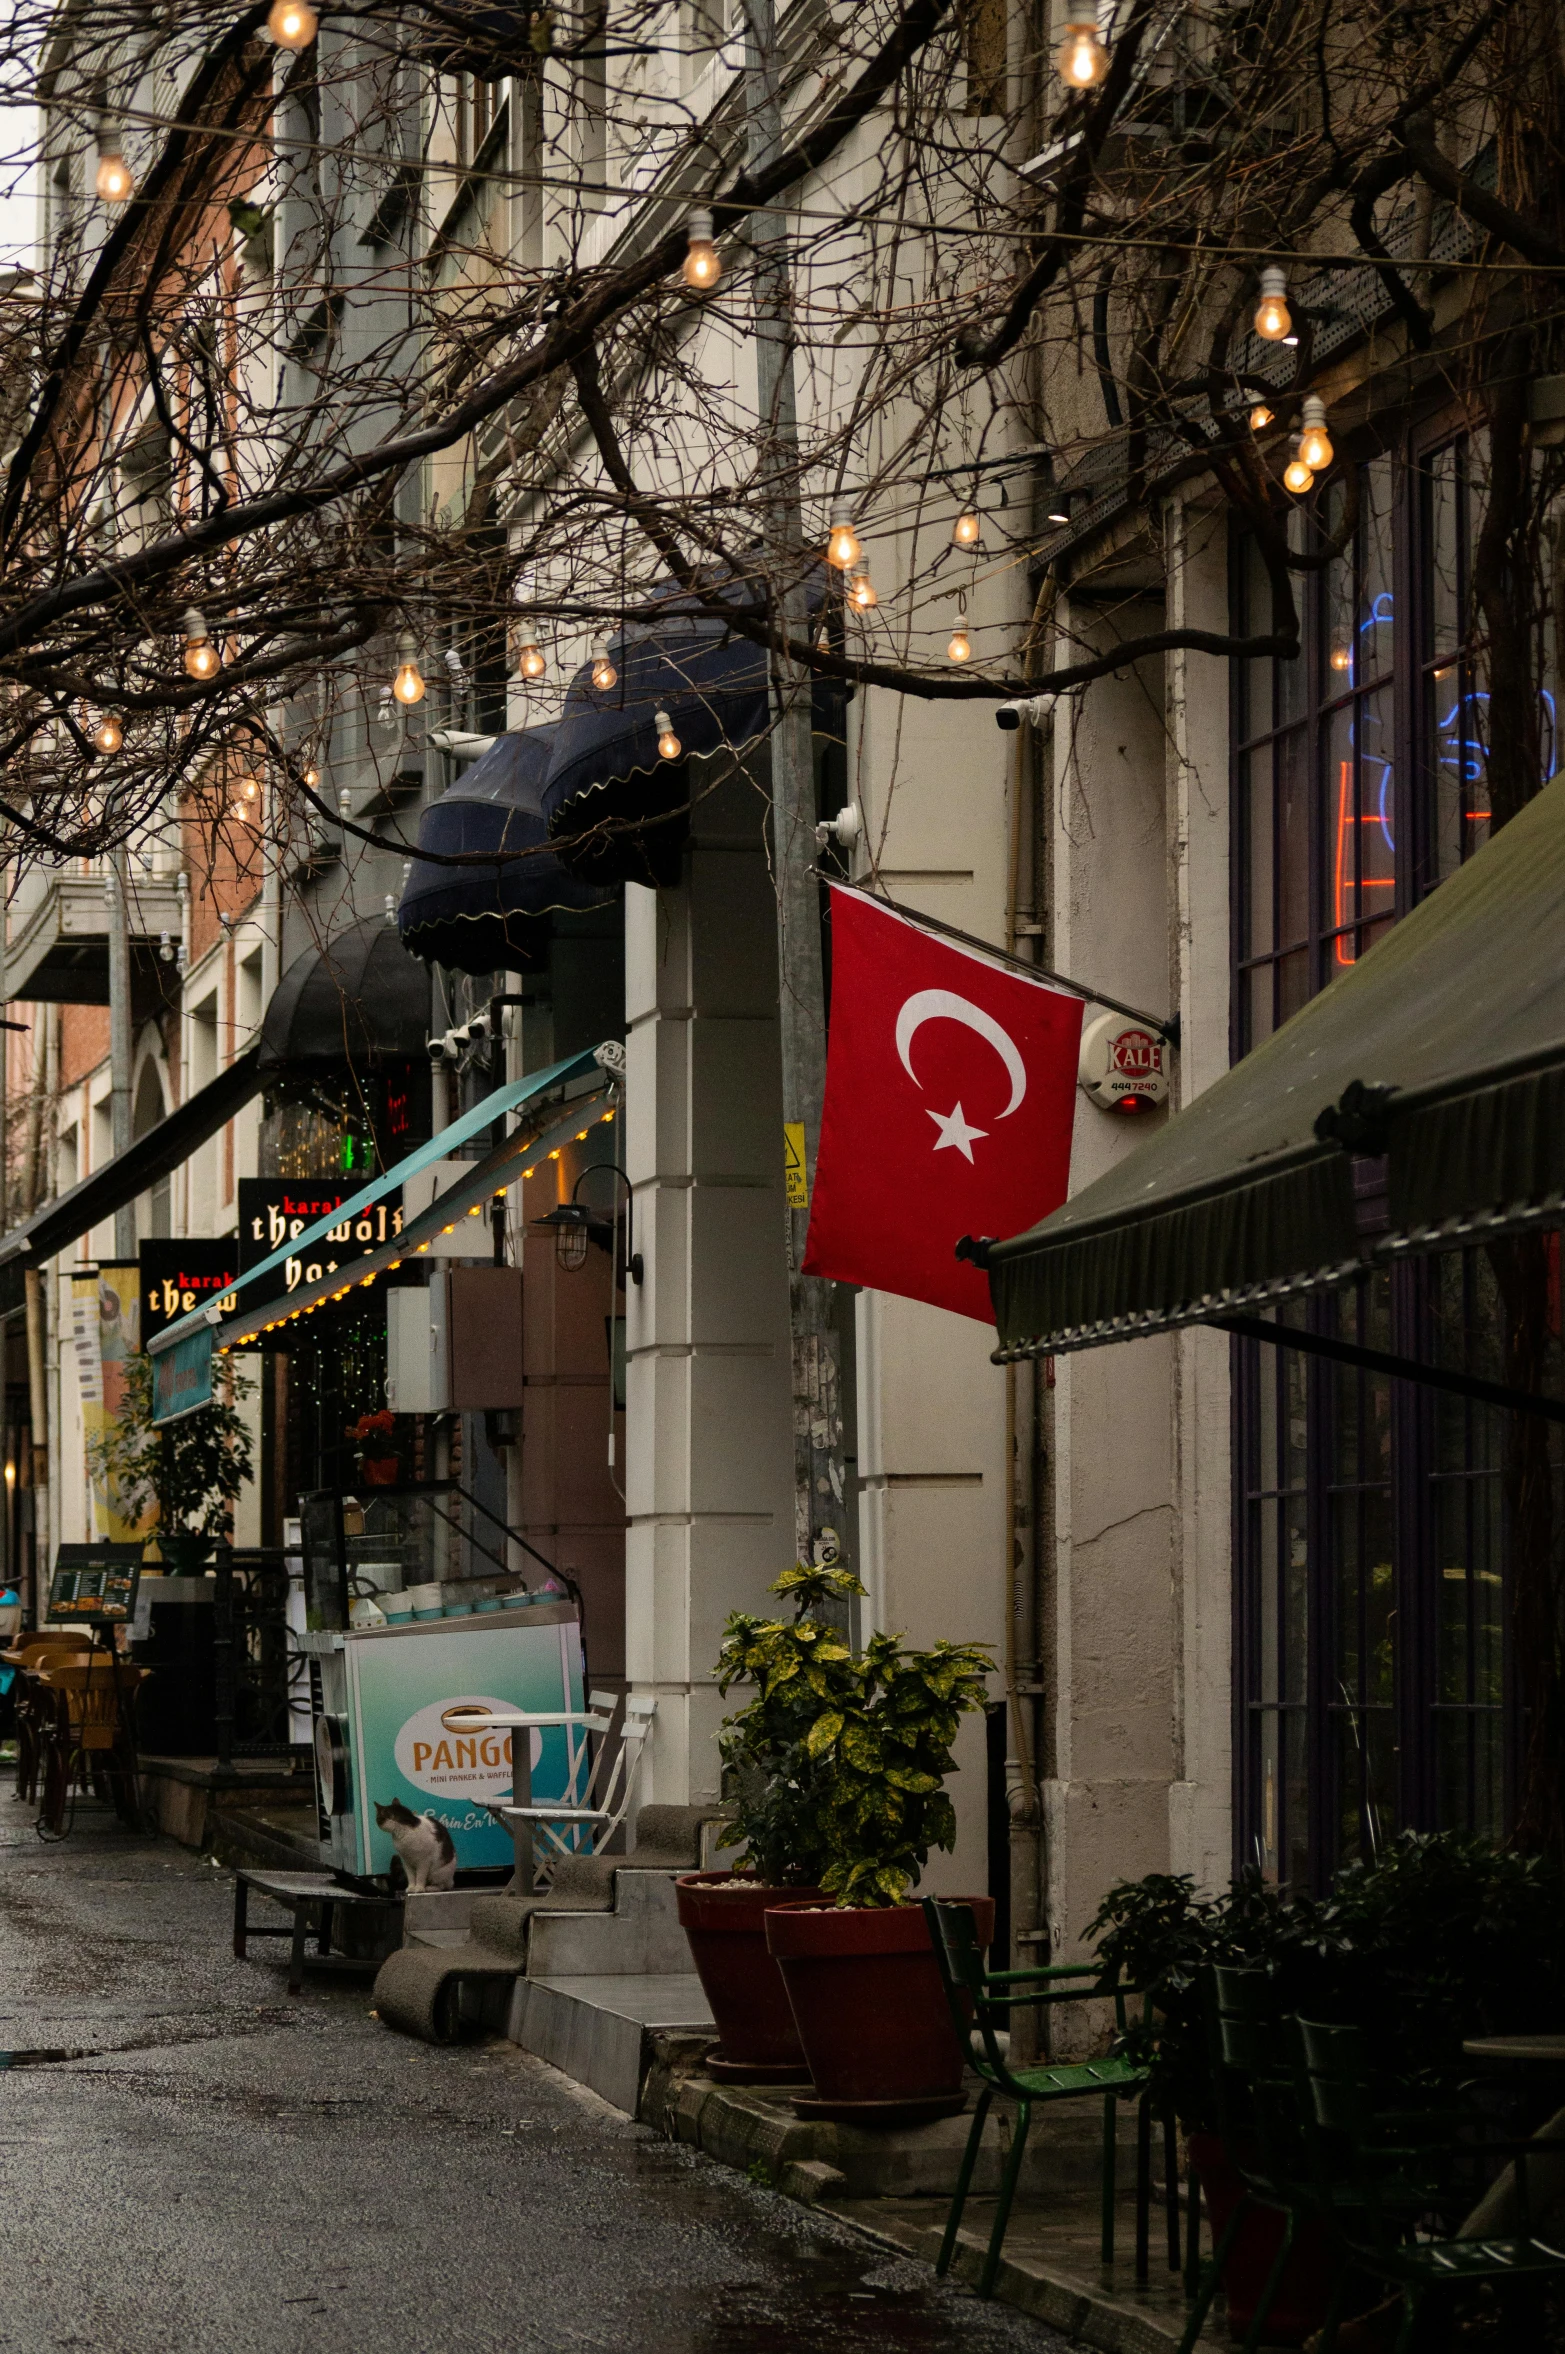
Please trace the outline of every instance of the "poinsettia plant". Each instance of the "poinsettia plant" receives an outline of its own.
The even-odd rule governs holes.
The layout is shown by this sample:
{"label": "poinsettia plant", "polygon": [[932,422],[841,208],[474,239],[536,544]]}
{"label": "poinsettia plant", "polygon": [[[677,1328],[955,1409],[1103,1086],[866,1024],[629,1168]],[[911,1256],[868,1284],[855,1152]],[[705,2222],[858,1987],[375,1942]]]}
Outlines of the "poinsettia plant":
{"label": "poinsettia plant", "polygon": [[955,1846],[955,1814],[945,1789],[960,1717],[986,1703],[985,1676],[993,1664],[984,1647],[943,1642],[914,1650],[894,1635],[877,1634],[856,1654],[824,1614],[865,1591],[852,1573],[838,1566],[800,1566],[779,1579],[771,1590],[793,1601],[792,1622],[735,1614],[728,1622],[717,1672],[719,1691],[750,1683],[756,1694],[720,1731],[719,1746],[730,1775],[738,1868],[754,1870],[771,1884],[819,1886],[845,1907],[893,1906],[905,1901],[932,1849]]}

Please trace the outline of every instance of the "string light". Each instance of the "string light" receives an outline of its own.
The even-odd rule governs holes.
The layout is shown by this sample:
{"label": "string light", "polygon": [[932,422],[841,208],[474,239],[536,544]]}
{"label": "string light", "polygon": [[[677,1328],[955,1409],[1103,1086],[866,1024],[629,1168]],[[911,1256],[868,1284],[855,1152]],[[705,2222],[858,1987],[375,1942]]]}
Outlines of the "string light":
{"label": "string light", "polygon": [[318,29],[317,11],[303,0],[274,0],[267,21],[269,32],[278,46],[295,51],[303,50],[314,38]]}
{"label": "string light", "polygon": [[1079,20],[1067,23],[1063,39],[1056,54],[1056,67],[1062,80],[1072,89],[1088,88],[1102,82],[1108,67],[1108,53],[1100,38],[1097,25],[1094,21]]}
{"label": "string light", "polygon": [[679,759],[683,748],[680,740],[674,731],[670,715],[662,709],[655,712],[655,725],[658,729],[657,750],[660,758],[671,762]]}
{"label": "string light", "polygon": [[861,611],[867,611],[878,605],[878,594],[870,578],[867,566],[861,564],[855,567],[850,577],[848,601]]}
{"label": "string light", "polygon": [[399,640],[399,665],[392,682],[392,694],[403,706],[414,706],[425,698],[426,684],[416,662],[416,641],[410,633],[403,632]]}
{"label": "string light", "polygon": [[1298,453],[1300,460],[1317,474],[1330,466],[1335,454],[1326,426],[1326,413],[1323,400],[1317,395],[1308,395],[1304,400],[1302,414],[1302,429]]}
{"label": "string light", "polygon": [[320,772],[314,765],[308,765],[302,772],[302,781],[309,790],[315,790],[320,785]]}
{"label": "string light", "polygon": [[186,639],[184,665],[189,676],[199,681],[212,679],[221,667],[221,660],[217,650],[208,636],[207,625],[201,612],[193,607],[186,610],[183,621]]}
{"label": "string light", "polygon": [[100,753],[111,755],[119,751],[123,743],[123,727],[117,716],[111,713],[104,713],[93,733],[92,742]]}
{"label": "string light", "polygon": [[1296,496],[1303,496],[1312,488],[1314,481],[1313,471],[1303,460],[1296,450],[1293,457],[1283,474],[1283,485]]}
{"label": "string light", "polygon": [[851,521],[846,516],[838,515],[833,520],[826,551],[828,562],[839,570],[847,571],[857,564],[862,554],[861,545]]}
{"label": "string light", "polygon": [[689,214],[687,223],[688,247],[681,270],[684,282],[693,291],[704,293],[715,287],[721,276],[721,262],[713,238],[713,218],[708,210],[696,208]]}
{"label": "string light", "polygon": [[546,675],[548,664],[533,635],[529,634],[522,639],[518,666],[522,677],[536,681]]}
{"label": "string light", "polygon": [[134,192],[134,179],[121,150],[121,143],[119,131],[105,122],[100,124],[97,134],[98,162],[95,183],[96,194],[102,202],[117,205],[126,202]]}
{"label": "string light", "polygon": [[948,658],[954,663],[960,664],[968,661],[971,657],[972,648],[967,632],[965,611],[958,614],[956,625],[947,647]]}
{"label": "string light", "polygon": [[1253,324],[1255,333],[1264,340],[1280,342],[1290,334],[1293,322],[1286,298],[1286,273],[1279,265],[1266,265],[1260,273],[1261,298],[1254,313]]}
{"label": "string light", "polygon": [[959,548],[970,549],[978,545],[981,535],[981,523],[977,512],[966,510],[957,517],[953,527],[952,543]]}
{"label": "string light", "polygon": [[594,644],[594,657],[591,670],[591,684],[599,691],[608,691],[617,684],[618,674],[611,657],[607,639],[600,638]]}
{"label": "string light", "polygon": [[1248,423],[1252,431],[1259,433],[1274,422],[1274,414],[1270,408],[1263,403],[1257,403],[1249,413]]}
{"label": "string light", "polygon": [[1338,673],[1346,673],[1351,669],[1352,659],[1351,650],[1345,646],[1337,646],[1332,649],[1329,659],[1331,669]]}

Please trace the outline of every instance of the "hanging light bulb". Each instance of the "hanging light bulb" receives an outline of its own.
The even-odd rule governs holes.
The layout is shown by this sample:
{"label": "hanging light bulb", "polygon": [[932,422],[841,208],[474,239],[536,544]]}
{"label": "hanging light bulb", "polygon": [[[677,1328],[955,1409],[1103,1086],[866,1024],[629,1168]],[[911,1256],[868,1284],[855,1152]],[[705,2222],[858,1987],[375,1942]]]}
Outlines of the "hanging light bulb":
{"label": "hanging light bulb", "polygon": [[1341,674],[1350,671],[1352,663],[1351,649],[1343,644],[1332,648],[1329,660],[1332,671]]}
{"label": "hanging light bulb", "polygon": [[1334,457],[1334,448],[1326,428],[1326,413],[1323,399],[1311,394],[1304,399],[1302,414],[1302,429],[1298,454],[1302,462],[1317,474],[1330,466]]}
{"label": "hanging light bulb", "polygon": [[972,649],[968,634],[965,612],[959,612],[955,628],[949,641],[947,649],[948,658],[955,664],[966,663],[971,657]]}
{"label": "hanging light bulb", "polygon": [[98,161],[95,184],[96,194],[101,201],[116,205],[126,202],[134,192],[134,179],[122,153],[120,132],[106,121],[102,121],[97,130]]}
{"label": "hanging light bulb", "polygon": [[878,595],[870,578],[867,566],[861,564],[855,567],[850,577],[848,601],[861,611],[867,611],[878,605]]}
{"label": "hanging light bulb", "polygon": [[860,543],[851,521],[842,514],[833,518],[826,552],[828,562],[837,569],[847,571],[858,562],[862,552]]}
{"label": "hanging light bulb", "polygon": [[206,621],[201,612],[193,607],[186,610],[183,621],[186,639],[184,665],[190,678],[200,681],[211,680],[221,667],[220,655],[208,636]]}
{"label": "hanging light bulb", "polygon": [[305,786],[312,791],[318,788],[320,781],[320,770],[312,764],[305,767],[302,772],[302,780]]}
{"label": "hanging light bulb", "polygon": [[305,49],[314,38],[318,29],[317,11],[302,0],[274,0],[267,20],[269,32],[278,46],[295,51]]}
{"label": "hanging light bulb", "polygon": [[978,545],[981,535],[981,523],[978,514],[971,510],[966,510],[957,517],[953,528],[952,543],[959,548],[970,549]]}
{"label": "hanging light bulb", "polygon": [[689,214],[687,223],[688,249],[682,265],[682,276],[687,287],[697,292],[708,292],[717,285],[721,276],[721,262],[713,238],[713,220],[710,211],[697,207]]}
{"label": "hanging light bulb", "polygon": [[1274,422],[1274,412],[1264,403],[1257,403],[1249,413],[1248,422],[1252,431],[1258,433],[1264,430]]}
{"label": "hanging light bulb", "polygon": [[608,691],[614,687],[618,679],[618,673],[612,660],[607,640],[599,637],[594,646],[594,657],[591,670],[591,684],[599,691]]}
{"label": "hanging light bulb", "polygon": [[115,754],[123,745],[123,726],[118,717],[111,713],[104,713],[93,733],[92,740],[97,750],[104,754]]}
{"label": "hanging light bulb", "polygon": [[1296,446],[1294,456],[1282,475],[1284,486],[1296,496],[1302,496],[1310,490],[1314,482],[1314,471],[1304,462]]}
{"label": "hanging light bulb", "polygon": [[410,633],[405,632],[400,636],[398,649],[399,663],[392,682],[391,691],[396,700],[405,706],[414,706],[424,698],[427,686],[416,662],[416,641]]}
{"label": "hanging light bulb", "polygon": [[1265,340],[1280,342],[1291,333],[1293,321],[1286,299],[1286,274],[1279,265],[1268,265],[1262,269],[1260,278],[1261,298],[1254,313],[1253,324],[1255,333]]}
{"label": "hanging light bulb", "polygon": [[1067,23],[1063,39],[1056,54],[1056,66],[1062,80],[1072,89],[1088,88],[1102,81],[1108,69],[1108,53],[1099,36],[1096,21],[1079,20]]}
{"label": "hanging light bulb", "polygon": [[518,665],[521,675],[528,680],[537,680],[545,676],[548,668],[547,660],[538,646],[535,636],[529,632],[522,639]]}
{"label": "hanging light bulb", "polygon": [[674,730],[669,713],[659,709],[655,714],[655,724],[658,730],[657,748],[660,759],[671,762],[679,759],[683,749],[681,742]]}

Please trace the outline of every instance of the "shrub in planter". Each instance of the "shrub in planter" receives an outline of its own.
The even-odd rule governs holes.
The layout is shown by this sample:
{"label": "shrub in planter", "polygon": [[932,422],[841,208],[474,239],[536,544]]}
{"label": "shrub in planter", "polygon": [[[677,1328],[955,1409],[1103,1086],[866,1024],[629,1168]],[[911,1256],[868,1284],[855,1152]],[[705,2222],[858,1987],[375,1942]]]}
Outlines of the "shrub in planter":
{"label": "shrub in planter", "polygon": [[861,1589],[850,1573],[838,1568],[797,1566],[771,1589],[793,1606],[791,1618],[764,1619],[738,1612],[728,1622],[716,1671],[723,1696],[736,1686],[753,1687],[753,1697],[723,1724],[718,1740],[731,1796],[732,1828],[724,1844],[739,1850],[733,1871],[686,1874],[675,1884],[679,1913],[719,2034],[719,2047],[707,2062],[713,2075],[735,2081],[800,2081],[809,2074],[780,1972],[767,1949],[763,1915],[781,1894],[816,1894],[825,1856],[822,1814],[830,1783],[830,1765],[806,1746],[820,1712],[849,1696],[857,1671],[852,1652],[822,1613]]}
{"label": "shrub in planter", "polygon": [[[920,1910],[906,1900],[932,1848],[954,1846],[956,1816],[944,1788],[961,1714],[983,1707],[989,1658],[982,1648],[944,1643],[916,1651],[891,1635],[876,1635],[818,1707],[803,1744],[810,1763],[831,1769],[817,1812],[824,1857],[820,1889],[836,1902],[781,1905],[766,1914],[768,1945],[779,1962],[817,2091],[794,2105],[807,2114],[899,2123],[960,2109],[965,2056],[954,2031]],[[972,1899],[983,1943],[993,1934],[993,1906],[986,1897]]]}
{"label": "shrub in planter", "polygon": [[103,1437],[88,1440],[88,1467],[118,1493],[122,1515],[134,1524],[155,1503],[158,1515],[153,1533],[168,1569],[197,1569],[210,1555],[214,1542],[231,1535],[234,1502],[254,1471],[251,1430],[238,1408],[256,1386],[227,1359],[214,1370],[221,1390],[210,1402],[162,1428],[155,1428],[152,1359],[142,1352],[126,1359],[124,1401],[120,1415]]}

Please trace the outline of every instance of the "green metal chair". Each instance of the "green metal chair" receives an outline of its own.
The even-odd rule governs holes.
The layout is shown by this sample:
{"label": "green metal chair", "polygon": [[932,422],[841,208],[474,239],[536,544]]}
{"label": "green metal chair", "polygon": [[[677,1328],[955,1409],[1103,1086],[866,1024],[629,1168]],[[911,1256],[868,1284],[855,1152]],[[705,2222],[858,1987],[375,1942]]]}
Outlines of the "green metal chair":
{"label": "green metal chair", "polygon": [[[1014,1972],[989,1972],[977,1941],[971,1907],[931,1897],[922,1901],[932,1945],[960,2043],[982,2083],[936,2267],[943,2276],[950,2267],[988,2113],[997,2091],[1016,2101],[1016,2129],[1002,2175],[996,2214],[977,2290],[982,2299],[992,2295],[1035,2105],[1094,2096],[1103,2099],[1101,2246],[1104,2265],[1113,2261],[1117,2106],[1122,2098],[1144,2099],[1148,2071],[1118,2056],[1012,2070],[1008,2059],[1006,2027],[1012,2010],[1102,1998],[1113,2000],[1119,2036],[1126,2034],[1126,2000],[1136,1994],[1097,1964],[1056,1965]],[[1149,2114],[1143,2110],[1138,2145],[1137,2220],[1138,2271],[1144,2278],[1150,2187]],[[1171,2267],[1178,2269],[1177,2184],[1171,2180]]]}
{"label": "green metal chair", "polygon": [[[1394,2354],[1407,2354],[1427,2300],[1484,2284],[1531,2307],[1532,2336],[1507,2340],[1517,2344],[1541,2342],[1541,2298],[1545,2284],[1565,2277],[1565,2249],[1539,2237],[1532,2228],[1527,2191],[1526,2159],[1565,2144],[1540,2140],[1485,2142],[1483,2156],[1508,2155],[1515,2159],[1520,2229],[1512,2236],[1480,2239],[1416,2234],[1418,2215],[1450,2210],[1452,2159],[1479,2154],[1459,2139],[1478,2122],[1470,2111],[1385,2109],[1378,2101],[1365,2037],[1359,2028],[1298,2021],[1301,2084],[1310,2103],[1318,2184],[1351,2265],[1400,2291],[1404,2311]],[[1335,2295],[1322,2340],[1323,2354],[1335,2348],[1342,2298]]]}

